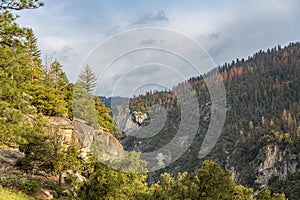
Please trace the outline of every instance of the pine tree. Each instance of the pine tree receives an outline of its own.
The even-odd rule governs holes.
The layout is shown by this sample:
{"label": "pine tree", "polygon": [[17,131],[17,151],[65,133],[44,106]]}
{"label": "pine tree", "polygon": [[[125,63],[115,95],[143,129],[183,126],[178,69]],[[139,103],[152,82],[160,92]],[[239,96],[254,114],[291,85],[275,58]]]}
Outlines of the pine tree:
{"label": "pine tree", "polygon": [[68,104],[70,103],[65,100],[70,101],[69,92],[70,94],[69,87],[69,82],[65,74],[62,70],[62,65],[57,61],[55,61],[51,64],[48,72],[41,70],[40,78],[36,79],[33,84],[30,85],[28,89],[32,98],[31,103],[36,107],[37,111],[45,115],[52,116],[67,116],[68,112]]}
{"label": "pine tree", "polygon": [[117,126],[115,125],[113,117],[110,114],[111,110],[104,105],[99,98],[100,97],[95,96],[94,98],[95,104],[95,110],[98,121],[100,126],[104,128],[107,128],[114,136],[118,138],[122,137],[122,133],[119,131]]}
{"label": "pine tree", "polygon": [[33,83],[35,78],[36,79],[41,78],[42,70],[42,62],[40,58],[41,54],[41,52],[37,45],[37,38],[35,37],[33,32],[32,29],[28,29],[26,33],[26,40],[25,44],[28,50],[28,57],[30,61],[31,79],[31,83]]}
{"label": "pine tree", "polygon": [[95,88],[97,79],[95,75],[89,65],[86,65],[86,66],[79,76],[78,82],[81,83],[86,92],[90,92],[89,93]]}
{"label": "pine tree", "polygon": [[68,84],[68,80],[66,75],[64,71],[63,73],[62,65],[56,60],[55,61],[51,63],[50,68],[48,74],[49,78],[50,78],[55,89],[56,90],[58,91],[59,90],[63,91],[67,85]]}
{"label": "pine tree", "polygon": [[99,125],[96,114],[95,103],[92,95],[85,90],[83,88],[82,84],[77,82],[74,86],[73,95],[73,103],[72,105],[73,115],[76,119],[77,118],[87,121],[89,124],[95,128],[99,128]]}
{"label": "pine tree", "polygon": [[1,0],[0,5],[0,11],[7,10],[16,10],[29,9],[33,9],[38,8],[44,5],[43,3],[38,1],[39,0]]}
{"label": "pine tree", "polygon": [[16,24],[15,19],[16,21],[16,17],[11,13],[7,11],[3,12],[0,12],[0,32],[1,30],[0,38],[0,42],[1,46],[15,47],[18,45],[22,44],[22,42],[20,39],[24,37],[26,29],[22,28]]}
{"label": "pine tree", "polygon": [[[30,48],[28,44],[30,38],[26,36],[34,37],[32,31],[21,27],[15,22],[16,18],[13,14],[7,11],[3,11],[1,6],[0,13],[0,59],[0,111],[0,143],[9,145],[10,146],[14,146],[26,141],[25,134],[32,132],[32,130],[27,115],[36,113],[35,107],[31,105],[31,101],[32,97],[29,92],[30,81],[34,73],[31,69],[31,62],[33,58],[30,53]],[[0,4],[2,6],[9,1],[2,1]],[[34,40],[32,44],[34,45]]]}
{"label": "pine tree", "polygon": [[79,80],[77,82],[74,86],[73,101],[73,116],[82,119],[86,121],[94,127],[97,128],[101,127],[106,128],[110,131],[117,137],[121,137],[123,135],[118,130],[114,123],[114,119],[110,115],[110,109],[105,106],[100,100],[97,96],[92,96],[91,92],[96,85],[96,77],[91,68],[90,68],[88,64],[79,76]]}

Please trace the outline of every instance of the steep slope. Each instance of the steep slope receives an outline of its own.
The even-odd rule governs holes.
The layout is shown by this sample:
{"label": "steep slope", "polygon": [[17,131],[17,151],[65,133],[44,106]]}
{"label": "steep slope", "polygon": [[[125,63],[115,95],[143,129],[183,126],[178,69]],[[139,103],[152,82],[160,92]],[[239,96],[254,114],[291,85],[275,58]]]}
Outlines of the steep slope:
{"label": "steep slope", "polygon": [[[222,134],[216,146],[205,159],[211,159],[231,170],[234,177],[239,183],[256,188],[269,186],[278,192],[278,187],[273,186],[279,181],[283,185],[288,183],[290,178],[294,179],[300,171],[300,89],[300,43],[292,43],[285,48],[277,47],[269,49],[265,52],[259,51],[246,60],[236,60],[230,64],[226,63],[218,68],[220,72],[219,81],[223,80],[226,89],[228,110]],[[187,151],[175,162],[165,168],[149,175],[149,181],[152,182],[157,179],[159,174],[165,171],[175,175],[179,171],[193,171],[199,168],[204,159],[198,159],[198,153],[207,130],[211,114],[210,97],[203,77],[199,76],[191,79],[184,83],[180,84],[171,91],[149,93],[145,96],[140,96],[130,100],[130,113],[135,111],[147,113],[152,105],[157,104],[165,107],[168,115],[165,125],[158,135],[144,139],[139,139],[129,135],[123,140],[123,144],[127,150],[139,150],[143,152],[152,151],[170,142],[177,132],[180,121],[180,107],[174,92],[179,87],[185,87],[189,84],[193,87],[197,94],[201,113],[198,132],[195,139]],[[293,197],[297,188],[292,190],[283,189],[291,199],[298,199]],[[148,119],[141,126],[147,125]],[[203,76],[209,77],[209,73]]]}

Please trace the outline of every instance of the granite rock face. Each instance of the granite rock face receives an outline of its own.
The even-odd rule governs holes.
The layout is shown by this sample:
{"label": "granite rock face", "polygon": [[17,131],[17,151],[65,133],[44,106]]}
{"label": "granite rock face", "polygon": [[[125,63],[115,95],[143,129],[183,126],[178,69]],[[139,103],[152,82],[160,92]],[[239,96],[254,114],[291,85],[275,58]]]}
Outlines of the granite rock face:
{"label": "granite rock face", "polygon": [[61,117],[46,117],[46,121],[48,122],[49,126],[48,126],[46,131],[50,132],[48,133],[56,134],[60,137],[63,142],[63,144],[68,145],[74,140],[74,131],[75,129],[74,124],[71,120]]}
{"label": "granite rock face", "polygon": [[[68,119],[61,117],[46,117],[46,119],[48,126],[44,128],[51,133],[56,134],[61,140],[63,145],[69,146],[73,141],[77,141],[80,145],[81,155],[80,153],[82,159],[87,159],[90,153],[96,153],[99,159],[105,161],[113,159],[118,159],[124,157],[124,152],[123,147],[119,141],[106,129],[102,128],[98,129],[95,129],[87,124],[86,122],[78,119],[72,121]],[[24,157],[24,154],[17,149],[4,148],[0,148],[0,172],[9,171],[7,170],[13,169],[18,159]],[[94,147],[93,144],[97,144]]]}
{"label": "granite rock face", "polygon": [[[283,147],[276,143],[272,143],[263,145],[251,162],[249,162],[249,168],[251,171],[252,175],[254,175],[256,184],[260,185],[261,188],[265,188],[269,186],[268,185],[269,180],[273,177],[277,177],[281,180],[286,180],[289,174],[293,174],[299,172],[300,172],[300,167],[299,163],[300,159],[300,152],[296,153],[291,151],[291,149],[287,146]],[[229,162],[226,168],[230,170],[233,178],[235,181],[239,182],[242,177],[241,172],[239,168],[239,163],[233,164]]]}
{"label": "granite rock face", "polygon": [[148,115],[146,113],[134,111],[132,114],[132,118],[134,121],[135,122],[139,124],[140,126],[148,117]]}
{"label": "granite rock face", "polygon": [[[101,157],[103,160],[116,159],[122,157],[124,154],[123,146],[121,144],[108,130],[103,128],[95,129],[87,124],[87,122],[79,119],[75,119],[72,121],[68,119],[59,117],[48,117],[49,124],[48,128],[51,132],[55,133],[61,137],[63,144],[68,145],[73,141],[77,141],[79,143],[81,151],[81,158],[86,159],[91,151],[101,152]],[[93,144],[97,145],[93,147]]]}
{"label": "granite rock face", "polygon": [[257,177],[256,182],[257,183],[261,185],[267,185],[268,181],[271,177],[276,176],[280,178],[278,179],[284,180],[287,178],[288,174],[292,174],[300,171],[300,169],[298,165],[298,161],[300,158],[300,153],[296,154],[292,154],[288,148],[283,148],[283,149],[278,146],[278,144],[270,144],[263,147],[258,154],[256,158],[258,162],[258,166],[253,166],[255,167],[256,177]]}
{"label": "granite rock face", "polygon": [[126,104],[121,104],[117,106],[116,105],[113,109],[112,107],[112,111],[115,122],[123,133],[129,134],[136,131],[139,127],[139,124],[134,121],[133,118],[133,117],[129,109]]}

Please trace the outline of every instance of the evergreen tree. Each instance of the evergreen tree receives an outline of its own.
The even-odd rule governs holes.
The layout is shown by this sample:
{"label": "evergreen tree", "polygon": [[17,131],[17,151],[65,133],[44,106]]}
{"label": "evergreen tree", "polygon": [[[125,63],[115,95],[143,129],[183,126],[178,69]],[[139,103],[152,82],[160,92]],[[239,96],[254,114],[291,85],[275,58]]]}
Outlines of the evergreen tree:
{"label": "evergreen tree", "polygon": [[94,98],[95,104],[95,113],[100,126],[109,130],[114,136],[118,138],[122,137],[122,133],[119,131],[117,126],[115,125],[113,117],[110,114],[111,110],[104,105],[99,98],[100,97],[95,96]]}
{"label": "evergreen tree", "polygon": [[82,72],[80,74],[78,80],[78,82],[82,84],[84,90],[89,93],[95,88],[97,79],[95,75],[89,65],[86,65],[86,66]]}
{"label": "evergreen tree", "polygon": [[68,80],[66,75],[64,71],[63,73],[62,65],[56,60],[55,61],[51,63],[50,67],[48,72],[47,72],[49,77],[52,82],[53,87],[54,85],[55,90],[60,91],[58,90],[62,91],[64,90],[68,83]]}
{"label": "evergreen tree", "polygon": [[36,107],[38,112],[40,112],[45,115],[52,116],[67,116],[68,112],[68,102],[65,101],[67,100],[70,92],[68,87],[69,83],[65,73],[62,70],[62,65],[58,61],[54,61],[56,62],[51,63],[50,68],[48,72],[42,71],[41,78],[34,81],[34,84],[31,84],[29,88],[30,93],[33,97],[31,103]]}
{"label": "evergreen tree", "polygon": [[280,194],[274,193],[276,194],[271,194],[271,191],[267,189],[263,190],[258,196],[257,194],[257,198],[256,196],[257,200],[284,200],[286,199],[284,194]]}
{"label": "evergreen tree", "polygon": [[28,30],[19,26],[15,23],[15,17],[10,13],[1,9],[0,16],[0,72],[0,117],[0,143],[10,146],[15,146],[27,140],[24,136],[27,132],[31,132],[31,128],[30,123],[26,115],[31,114],[35,114],[36,110],[31,104],[32,97],[27,90],[31,78],[33,73],[29,66],[31,62],[32,56],[28,54],[29,50],[27,43]]}
{"label": "evergreen tree", "polygon": [[95,104],[93,95],[92,95],[86,91],[81,83],[78,82],[74,84],[73,97],[72,103],[73,101],[72,107],[73,113],[73,117],[81,119],[86,121],[92,126],[95,128],[99,128],[99,123],[97,118]]}
{"label": "evergreen tree", "polygon": [[73,101],[73,116],[84,120],[94,127],[97,128],[101,127],[106,128],[113,134],[117,137],[121,137],[123,135],[118,130],[118,129],[114,123],[114,120],[110,114],[111,110],[105,106],[97,96],[92,96],[91,92],[96,85],[96,77],[91,68],[87,65],[84,69],[79,76],[79,80],[77,82],[74,86]]}
{"label": "evergreen tree", "polygon": [[53,173],[58,175],[58,184],[61,185],[62,181],[62,172],[65,170],[75,170],[73,171],[81,170],[82,163],[79,159],[79,145],[74,141],[69,145],[64,145],[62,136],[58,134],[58,130],[54,130],[54,132],[45,130],[45,126],[48,126],[42,115],[39,115],[34,123],[33,130],[31,133],[26,135],[27,141],[23,143],[19,146],[20,151],[24,153],[25,157],[21,158],[18,162],[18,166],[19,166],[24,170],[33,172],[42,170],[49,173]]}
{"label": "evergreen tree", "polygon": [[15,23],[16,17],[14,17],[12,13],[6,11],[4,12],[0,12],[0,28],[1,32],[0,37],[0,43],[2,47],[4,45],[10,47],[22,44],[21,38],[24,37],[25,29],[20,27]]}
{"label": "evergreen tree", "polygon": [[186,172],[182,173],[179,173],[177,177],[175,178],[170,175],[166,173],[162,175],[162,179],[158,183],[153,185],[153,199],[162,199],[166,200],[179,199],[231,199],[252,200],[254,199],[259,200],[263,200],[267,199],[274,200],[285,200],[284,195],[278,194],[273,194],[268,190],[266,190],[255,198],[252,197],[253,193],[253,189],[244,187],[240,185],[236,185],[231,176],[229,172],[222,169],[218,164],[211,161],[204,161],[202,168],[195,174]]}
{"label": "evergreen tree", "polygon": [[44,4],[38,0],[1,0],[0,5],[0,11],[7,10],[15,10],[30,9],[34,9],[43,6]]}
{"label": "evergreen tree", "polygon": [[82,199],[93,199],[97,200],[112,199],[150,199],[151,195],[150,191],[145,181],[146,177],[144,174],[137,174],[121,172],[114,169],[112,169],[105,165],[101,163],[96,163],[94,171],[95,171],[90,178],[87,183],[83,186],[79,192],[79,197]]}
{"label": "evergreen tree", "polygon": [[28,29],[26,33],[26,40],[25,44],[28,50],[28,57],[30,60],[31,79],[31,83],[33,83],[35,79],[40,79],[42,74],[42,62],[40,58],[41,54],[41,52],[37,45],[37,38],[35,37],[33,32],[32,29]]}

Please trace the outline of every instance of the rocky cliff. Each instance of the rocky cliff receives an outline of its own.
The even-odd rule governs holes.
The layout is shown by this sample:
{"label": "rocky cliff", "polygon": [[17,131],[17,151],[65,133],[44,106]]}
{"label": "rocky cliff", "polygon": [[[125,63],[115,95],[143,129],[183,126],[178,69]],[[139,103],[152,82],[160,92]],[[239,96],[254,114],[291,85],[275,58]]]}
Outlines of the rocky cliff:
{"label": "rocky cliff", "polygon": [[[112,108],[112,111],[115,122],[117,124],[121,131],[128,134],[137,130],[139,126],[139,125],[136,120],[134,120],[135,118],[132,114],[130,110],[127,106],[126,104],[120,104]],[[140,122],[142,123],[141,119],[137,117],[136,119]]]}
{"label": "rocky cliff", "polygon": [[[248,167],[246,168],[244,162],[236,162],[236,160],[243,161],[243,158],[237,158],[242,156],[240,149],[235,149],[232,155],[228,160],[232,163],[227,164],[227,167],[232,173],[233,178],[238,182],[245,182],[246,179],[252,179],[253,183],[254,184],[262,188],[269,187],[270,180],[273,178],[277,178],[282,181],[286,181],[289,176],[300,172],[300,152],[296,152],[292,149],[291,145],[284,145],[279,142],[272,142],[274,143],[263,144],[259,149],[253,158],[248,160]],[[245,154],[244,157],[248,157]],[[245,171],[247,168],[248,172]],[[249,148],[249,153],[251,150]]]}
{"label": "rocky cliff", "polygon": [[[100,159],[104,161],[122,158],[124,154],[123,146],[121,144],[108,130],[101,128],[96,130],[90,126],[84,121],[79,119],[71,120],[61,117],[45,117],[46,121],[48,122],[48,126],[46,128],[50,133],[55,134],[59,137],[64,145],[70,145],[73,141],[77,141],[79,143],[81,152],[81,158],[86,159],[90,153],[97,153],[99,160]],[[0,172],[4,172],[14,168],[13,167],[18,159],[25,155],[17,149],[13,149],[2,147],[0,150]],[[92,145],[95,143],[98,143],[97,147],[92,149]],[[33,116],[31,120],[34,120]],[[100,154],[98,152],[102,153]]]}
{"label": "rocky cliff", "polygon": [[91,153],[93,143],[97,143],[97,149],[93,148],[93,151],[101,151],[101,155],[103,160],[117,159],[122,157],[124,153],[122,144],[105,128],[95,129],[87,124],[87,122],[79,119],[75,119],[72,121],[68,119],[64,118],[56,117],[48,117],[47,119],[49,122],[48,130],[52,132],[56,132],[57,134],[61,136],[63,144],[68,145],[73,141],[77,141],[80,145],[82,158],[85,159],[89,153]]}
{"label": "rocky cliff", "polygon": [[258,166],[257,164],[256,166],[254,161],[253,164],[255,166],[255,170],[256,176],[257,177],[256,182],[261,185],[267,185],[269,179],[274,176],[279,177],[279,179],[285,180],[289,174],[293,174],[300,171],[299,160],[300,162],[300,152],[297,154],[293,154],[288,147],[286,148],[281,149],[278,144],[270,144],[265,146],[259,151],[259,153],[256,158]]}
{"label": "rocky cliff", "polygon": [[[231,171],[234,179],[239,182],[243,179],[251,177],[253,179],[253,183],[262,188],[268,187],[268,183],[272,177],[277,177],[281,180],[286,180],[289,174],[294,174],[300,171],[300,152],[296,152],[292,151],[288,145],[274,142],[272,143],[262,143],[254,148],[257,150],[257,151],[252,159],[248,160],[249,172],[249,177],[245,177],[245,168],[241,167],[245,164],[234,162],[241,159],[237,159],[237,157],[245,156],[243,152],[237,147],[233,149],[231,155],[228,156],[226,163],[224,167]],[[132,150],[139,151],[140,144],[135,142],[132,138],[132,131],[136,131],[147,118],[148,117],[146,113],[131,111],[128,109],[126,110],[121,106],[115,108],[114,117],[122,127],[124,131],[125,138],[123,138],[121,142],[126,150]]]}

